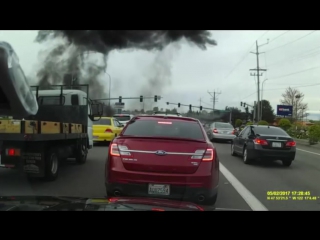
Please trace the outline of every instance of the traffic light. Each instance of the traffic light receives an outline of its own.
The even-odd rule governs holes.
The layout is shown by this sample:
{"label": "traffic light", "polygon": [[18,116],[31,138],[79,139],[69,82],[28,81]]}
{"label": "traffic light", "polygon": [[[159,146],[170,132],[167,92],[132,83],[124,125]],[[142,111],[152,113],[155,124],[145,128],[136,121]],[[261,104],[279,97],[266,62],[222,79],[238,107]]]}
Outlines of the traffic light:
{"label": "traffic light", "polygon": [[143,102],[143,96],[140,96],[140,102]]}
{"label": "traffic light", "polygon": [[190,103],[189,107],[189,110],[192,111],[192,105]]}
{"label": "traffic light", "polygon": [[243,102],[240,102],[241,107],[243,104]]}
{"label": "traffic light", "polygon": [[178,107],[180,107],[180,103],[178,103]]}
{"label": "traffic light", "polygon": [[202,106],[200,106],[200,111],[202,111]]}
{"label": "traffic light", "polygon": [[154,101],[157,102],[157,95],[154,96]]}
{"label": "traffic light", "polygon": [[167,102],[167,105],[169,105],[169,102]]}
{"label": "traffic light", "polygon": [[246,103],[243,103],[243,107],[246,107]]}
{"label": "traffic light", "polygon": [[119,96],[119,103],[123,102],[122,101],[122,96]]}
{"label": "traffic light", "polygon": [[247,114],[248,112],[248,107],[245,108],[246,112]]}

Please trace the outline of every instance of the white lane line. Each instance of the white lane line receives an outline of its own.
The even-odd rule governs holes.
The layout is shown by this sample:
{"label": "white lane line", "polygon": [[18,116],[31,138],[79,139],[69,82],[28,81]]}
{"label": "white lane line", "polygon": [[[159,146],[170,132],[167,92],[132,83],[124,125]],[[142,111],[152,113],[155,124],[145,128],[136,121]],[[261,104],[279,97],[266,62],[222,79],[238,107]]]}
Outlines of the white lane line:
{"label": "white lane line", "polygon": [[250,207],[253,211],[268,211],[268,210],[251,192],[234,176],[220,161],[220,170],[221,172],[236,190]]}
{"label": "white lane line", "polygon": [[305,152],[316,155],[320,156],[320,154],[318,153],[313,152],[304,150],[302,149],[296,148],[297,150]]}

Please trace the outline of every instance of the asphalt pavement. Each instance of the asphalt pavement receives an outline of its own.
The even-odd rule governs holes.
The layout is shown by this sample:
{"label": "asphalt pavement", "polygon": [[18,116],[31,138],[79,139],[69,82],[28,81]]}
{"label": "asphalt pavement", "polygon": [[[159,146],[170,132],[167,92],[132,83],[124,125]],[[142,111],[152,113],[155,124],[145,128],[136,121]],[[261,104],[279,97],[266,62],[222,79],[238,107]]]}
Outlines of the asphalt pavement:
{"label": "asphalt pavement", "polygon": [[[292,165],[288,168],[282,166],[281,162],[269,163],[255,163],[252,165],[245,165],[240,157],[233,157],[230,153],[230,144],[226,143],[214,143],[217,149],[221,164],[220,186],[218,199],[216,204],[216,208],[227,209],[252,210],[320,210],[320,202],[318,198],[320,195],[320,151],[308,148],[307,146],[298,146],[296,159]],[[4,196],[31,195],[64,196],[89,197],[105,197],[104,176],[104,169],[108,148],[107,146],[95,146],[89,153],[87,163],[83,165],[78,165],[72,161],[65,162],[61,167],[59,177],[55,182],[30,181],[19,171],[7,169],[0,169],[0,195]],[[316,196],[318,200],[267,200],[267,193],[271,191],[297,191],[311,192],[311,197]]]}

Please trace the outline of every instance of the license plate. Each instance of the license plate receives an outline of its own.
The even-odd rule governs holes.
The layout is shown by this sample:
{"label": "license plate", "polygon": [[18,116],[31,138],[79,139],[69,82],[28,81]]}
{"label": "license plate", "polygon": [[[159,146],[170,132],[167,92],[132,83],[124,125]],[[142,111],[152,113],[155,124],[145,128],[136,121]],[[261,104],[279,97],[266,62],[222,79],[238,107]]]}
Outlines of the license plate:
{"label": "license plate", "polygon": [[158,184],[149,184],[148,189],[148,194],[155,195],[170,195],[170,185]]}
{"label": "license plate", "polygon": [[273,142],[272,144],[272,148],[273,147],[281,148],[282,146],[281,142]]}

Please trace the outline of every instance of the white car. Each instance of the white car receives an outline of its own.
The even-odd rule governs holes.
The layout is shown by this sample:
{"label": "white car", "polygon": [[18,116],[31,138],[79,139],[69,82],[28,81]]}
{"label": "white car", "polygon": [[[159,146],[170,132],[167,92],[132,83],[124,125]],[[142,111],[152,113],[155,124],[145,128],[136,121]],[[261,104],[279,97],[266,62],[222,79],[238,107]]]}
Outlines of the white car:
{"label": "white car", "polygon": [[117,119],[119,122],[125,126],[134,116],[135,115],[127,114],[115,114],[113,117]]}

